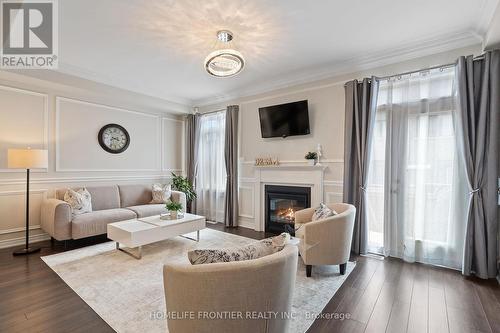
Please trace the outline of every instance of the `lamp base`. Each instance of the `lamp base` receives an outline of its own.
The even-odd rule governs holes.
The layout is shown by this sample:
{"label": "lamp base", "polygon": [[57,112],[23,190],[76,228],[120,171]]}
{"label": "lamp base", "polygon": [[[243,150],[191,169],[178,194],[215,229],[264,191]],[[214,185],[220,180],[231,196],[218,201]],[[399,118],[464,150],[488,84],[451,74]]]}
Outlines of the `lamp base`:
{"label": "lamp base", "polygon": [[33,253],[38,252],[42,249],[41,248],[37,248],[30,247],[26,248],[25,248],[17,250],[14,252],[13,253],[14,256],[27,255]]}

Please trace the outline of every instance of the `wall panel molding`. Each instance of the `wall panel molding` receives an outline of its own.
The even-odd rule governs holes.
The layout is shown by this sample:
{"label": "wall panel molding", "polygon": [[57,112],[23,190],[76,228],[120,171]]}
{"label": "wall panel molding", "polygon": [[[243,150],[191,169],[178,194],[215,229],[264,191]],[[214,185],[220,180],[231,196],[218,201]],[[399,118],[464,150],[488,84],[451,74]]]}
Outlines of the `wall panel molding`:
{"label": "wall panel molding", "polygon": [[[162,116],[148,113],[135,111],[117,107],[70,98],[60,96],[56,96],[55,119],[55,168],[56,172],[121,172],[125,171],[134,172],[156,172],[161,171],[162,155],[162,149],[163,145],[162,140]],[[99,168],[83,168],[79,169],[71,168],[61,168],[60,161],[61,156],[60,147],[61,111],[61,102],[66,102],[79,104],[94,107],[107,109],[115,111],[128,113],[146,117],[156,118],[157,127],[157,133],[156,137],[158,148],[156,152],[157,167],[149,169],[139,168],[107,168],[103,169]]]}
{"label": "wall panel molding", "polygon": [[[344,193],[336,192],[331,192],[327,191],[325,194],[326,202],[329,203],[338,202],[342,202],[343,194]],[[337,199],[340,197],[340,200]]]}
{"label": "wall panel molding", "polygon": [[[0,235],[9,234],[20,232],[25,230],[25,215],[24,215],[26,190],[7,190],[5,191],[0,191],[0,200],[9,200],[14,200],[15,204],[12,202],[6,206],[5,203],[11,201],[4,201],[0,206],[4,211],[2,212],[7,224],[3,223],[0,227]],[[33,213],[32,209],[39,206],[47,196],[48,189],[34,189],[29,191],[30,199],[30,212]],[[37,223],[39,216],[31,216],[30,222]],[[40,229],[40,225],[29,225],[30,230]],[[16,213],[13,214],[13,210],[15,206]],[[19,197],[15,199],[11,198]],[[14,222],[14,225],[11,223]]]}
{"label": "wall panel molding", "polygon": [[[183,120],[166,117],[162,117],[161,122],[161,167],[162,171],[167,172],[179,172],[184,174],[185,168],[185,144],[184,140],[185,136],[185,121]],[[165,125],[165,121],[175,122],[181,124],[181,138],[180,142],[181,146],[181,168],[167,168],[165,162],[165,131],[166,133]]]}
{"label": "wall panel molding", "polygon": [[343,187],[343,181],[339,181],[333,180],[334,181],[328,180],[326,180],[322,182],[325,184],[323,185],[328,186],[339,186]]}
{"label": "wall panel molding", "polygon": [[[43,148],[49,150],[49,134],[50,130],[49,125],[49,98],[48,94],[46,94],[30,90],[17,88],[12,87],[4,85],[0,85],[0,90],[1,90],[39,97],[43,98],[43,109],[41,110],[43,113],[43,130],[41,141],[40,143]],[[16,169],[0,168],[0,173],[7,173],[26,172],[22,169]],[[34,173],[42,172],[45,173],[49,171],[46,167],[42,169],[36,169],[30,170]]]}
{"label": "wall panel molding", "polygon": [[[39,178],[30,180],[30,185],[35,184],[48,184],[71,183],[100,182],[125,181],[147,180],[162,179],[166,179],[168,180],[173,178],[169,175],[160,174],[160,175],[122,176],[105,176],[85,177],[87,176],[79,177],[69,177],[47,178]],[[8,179],[0,180],[0,186],[19,185],[25,185],[26,181],[23,177],[18,179]]]}
{"label": "wall panel molding", "polygon": [[[0,196],[6,196],[21,195],[25,195],[27,191],[23,190],[12,190],[10,191],[0,191]],[[37,194],[44,193],[48,191],[48,189],[34,189],[29,191],[30,194]],[[31,185],[31,182],[30,183]]]}
{"label": "wall panel molding", "polygon": [[[255,219],[254,213],[253,213],[255,209],[254,205],[255,199],[255,193],[254,186],[239,186],[239,193],[240,191],[239,199],[240,197],[239,204],[239,217],[241,217],[249,219]],[[250,213],[246,214],[241,212],[243,211],[241,207],[243,200],[241,200],[241,192],[242,190],[251,191],[251,206]]]}
{"label": "wall panel molding", "polygon": [[255,178],[241,177],[239,179],[240,183],[255,183],[257,180]]}

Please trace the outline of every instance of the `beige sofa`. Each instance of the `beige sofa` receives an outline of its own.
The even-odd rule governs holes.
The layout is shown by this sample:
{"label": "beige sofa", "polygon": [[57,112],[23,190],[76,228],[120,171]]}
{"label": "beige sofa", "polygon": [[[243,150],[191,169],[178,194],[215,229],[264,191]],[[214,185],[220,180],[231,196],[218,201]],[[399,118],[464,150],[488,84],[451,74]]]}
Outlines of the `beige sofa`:
{"label": "beige sofa", "polygon": [[[62,201],[67,188],[57,189],[55,195],[56,198],[44,200],[41,209],[41,228],[53,238],[57,240],[79,239],[81,238],[103,234],[107,233],[107,224],[119,221],[161,214],[166,212],[165,204],[148,204],[152,199],[152,194],[151,185],[137,185],[118,185],[94,187],[86,187],[92,198],[92,210],[94,211],[72,217],[71,208],[68,203]],[[186,198],[183,192],[172,191],[171,200],[182,203],[183,210],[186,206]]]}
{"label": "beige sofa", "polygon": [[342,203],[326,205],[335,211],[339,214],[323,220],[311,221],[315,208],[309,208],[295,212],[295,219],[296,237],[300,238],[299,251],[303,260],[306,265],[306,275],[311,277],[312,265],[340,265],[340,273],[345,275],[346,265],[350,255],[356,209],[353,205]]}
{"label": "beige sofa", "polygon": [[[189,333],[193,332],[202,333],[231,333],[288,332],[290,312],[297,267],[298,250],[296,246],[288,245],[282,251],[254,260],[196,265],[177,263],[164,265],[164,285],[167,313],[173,316],[178,314],[178,319],[171,318],[167,321],[169,333]],[[278,313],[277,318],[260,319],[250,319],[248,314],[264,315],[271,313]],[[228,314],[227,318],[206,318],[212,315],[221,315]],[[193,314],[193,320],[187,316],[181,318],[182,314]]]}

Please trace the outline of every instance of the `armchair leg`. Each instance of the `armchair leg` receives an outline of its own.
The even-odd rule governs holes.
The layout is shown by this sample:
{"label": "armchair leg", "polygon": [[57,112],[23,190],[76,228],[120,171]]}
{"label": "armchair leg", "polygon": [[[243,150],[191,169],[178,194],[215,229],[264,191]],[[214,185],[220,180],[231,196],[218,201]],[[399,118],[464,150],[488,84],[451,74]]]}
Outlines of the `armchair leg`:
{"label": "armchair leg", "polygon": [[306,265],[306,275],[307,277],[311,277],[312,267],[312,265]]}
{"label": "armchair leg", "polygon": [[340,274],[343,275],[345,275],[347,264],[348,263],[343,263],[345,264],[340,264],[339,266],[340,270]]}

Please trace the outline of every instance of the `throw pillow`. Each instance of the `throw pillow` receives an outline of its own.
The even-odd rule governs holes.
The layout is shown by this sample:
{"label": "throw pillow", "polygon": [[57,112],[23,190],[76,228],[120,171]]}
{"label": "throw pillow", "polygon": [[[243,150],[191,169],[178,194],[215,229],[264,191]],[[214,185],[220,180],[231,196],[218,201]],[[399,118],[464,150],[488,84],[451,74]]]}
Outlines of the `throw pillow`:
{"label": "throw pillow", "polygon": [[269,238],[241,247],[222,249],[205,249],[189,251],[187,256],[192,265],[202,264],[226,262],[239,261],[255,259],[271,254],[275,253],[282,250],[290,239],[290,235],[287,233],[282,233],[281,235]]}
{"label": "throw pillow", "polygon": [[337,213],[336,211],[331,209],[323,203],[320,203],[320,205],[314,212],[312,217],[312,221],[320,220],[325,219],[332,216],[337,215]]}
{"label": "throw pillow", "polygon": [[171,196],[171,185],[169,184],[153,184],[152,187],[152,196],[153,200],[149,203],[152,204],[166,204],[169,200]]}
{"label": "throw pillow", "polygon": [[91,195],[86,188],[75,190],[69,188],[66,192],[64,196],[64,201],[70,205],[72,209],[72,215],[77,215],[85,213],[92,212]]}

